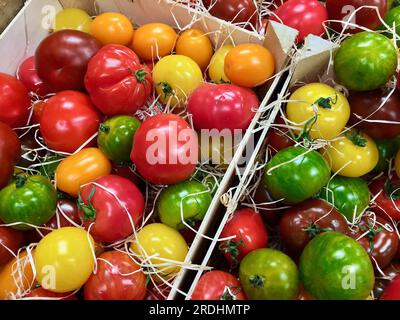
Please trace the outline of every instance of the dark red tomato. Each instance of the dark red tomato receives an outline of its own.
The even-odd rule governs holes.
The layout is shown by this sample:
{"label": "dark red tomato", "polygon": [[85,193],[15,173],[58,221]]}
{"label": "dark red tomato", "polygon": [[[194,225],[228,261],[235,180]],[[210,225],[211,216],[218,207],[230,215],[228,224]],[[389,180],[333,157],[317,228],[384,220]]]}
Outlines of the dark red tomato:
{"label": "dark red tomato", "polygon": [[318,0],[289,0],[278,8],[271,17],[272,20],[280,22],[299,31],[298,40],[301,43],[308,35],[312,34],[320,36],[325,33],[323,23],[328,20],[328,14],[326,8]]}
{"label": "dark red tomato", "polygon": [[93,183],[88,184],[81,189],[78,201],[79,213],[82,221],[85,227],[90,228],[90,232],[96,241],[110,243],[122,240],[134,232],[132,222],[136,227],[143,215],[145,206],[143,194],[139,190],[130,180],[114,175],[108,175],[98,179]]}
{"label": "dark red tomato", "polygon": [[[52,97],[45,103],[40,119],[40,130],[46,144],[51,149],[58,151],[73,153],[93,136],[97,132],[101,119],[99,115],[88,96],[82,93],[75,91],[63,91]],[[94,140],[86,146],[93,146],[95,143],[95,138]]]}
{"label": "dark red tomato", "polygon": [[61,30],[50,35],[41,42],[36,51],[35,56],[36,67],[39,77],[42,79],[56,91],[71,90],[84,90],[84,79],[89,61],[97,52],[101,48],[101,44],[92,36],[83,32],[72,30]]}
{"label": "dark red tomato", "polygon": [[123,177],[128,179],[136,185],[139,186],[141,182],[140,178],[138,176],[130,167],[124,166],[114,165],[112,170],[112,174]]}
{"label": "dark red tomato", "polygon": [[[78,213],[78,208],[76,202],[68,199],[59,199],[57,205],[57,212],[51,220],[43,226],[50,228],[54,230],[64,227],[74,226],[73,222],[74,223],[79,225],[81,224],[81,220]],[[41,231],[43,235],[46,235],[52,231],[43,229]]]}
{"label": "dark red tomato", "polygon": [[[373,30],[377,29],[382,23],[375,9],[369,8],[362,8],[353,15],[353,19],[349,21],[351,14],[356,10],[364,6],[375,7],[379,10],[380,15],[383,19],[388,11],[387,0],[327,0],[326,3],[328,14],[330,20],[340,20],[361,26]],[[335,31],[341,32],[345,26],[345,24],[332,22],[331,26]],[[347,26],[346,33],[355,33],[363,31],[362,29],[352,26]]]}
{"label": "dark red tomato", "polygon": [[374,288],[373,293],[374,291],[374,297],[379,299],[381,296],[383,292],[392,279],[394,279],[399,273],[400,275],[400,266],[398,263],[392,262],[389,266],[382,270],[385,275],[385,277],[379,277],[381,276],[376,277]]}
{"label": "dark red tomato", "polygon": [[29,115],[29,110],[31,103],[29,95],[27,90],[21,81],[9,75],[4,73],[0,73],[0,120],[8,125],[13,128],[22,127],[26,125],[28,121]]}
{"label": "dark red tomato", "polygon": [[[357,127],[361,129],[372,138],[377,140],[394,138],[400,134],[400,126],[398,123],[400,120],[400,93],[396,91],[390,96],[388,100],[384,103],[389,92],[383,90],[379,90],[364,92],[350,92],[348,99],[349,103],[351,106],[351,115],[349,124],[353,125],[357,123]],[[397,122],[392,124],[376,122],[378,120]],[[362,119],[366,119],[366,121],[362,121]],[[384,102],[383,106],[380,105]]]}
{"label": "dark red tomato", "polygon": [[373,208],[373,211],[385,219],[390,220],[390,218],[396,221],[400,221],[400,196],[399,198],[400,190],[400,186],[399,179],[396,177],[389,180],[386,178],[377,179],[368,186],[373,196],[375,205]]}
{"label": "dark red tomato", "polygon": [[343,215],[338,212],[331,204],[319,199],[309,199],[285,211],[280,221],[279,229],[280,231],[282,242],[291,255],[298,257],[309,242],[318,234],[328,230],[340,232],[344,234],[348,234],[349,230],[347,222]]}
{"label": "dark red tomato", "polygon": [[164,185],[173,184],[187,180],[194,172],[198,161],[198,138],[196,133],[185,120],[178,116],[173,114],[159,114],[145,120],[135,134],[131,158],[138,171],[143,177],[148,182],[159,185]]}
{"label": "dark red tomato", "polygon": [[29,300],[78,300],[78,299],[75,294],[71,293],[73,292],[67,293],[57,293],[46,290],[40,287],[35,289],[34,289],[28,294],[23,297],[25,298],[29,298]]}
{"label": "dark red tomato", "polygon": [[235,129],[242,130],[246,130],[254,117],[255,113],[259,106],[259,101],[256,95],[252,90],[229,84],[215,84],[207,83],[198,87],[190,96],[188,100],[188,111],[192,116],[194,126],[196,130],[205,129],[215,129],[219,130],[228,129],[233,132]]}
{"label": "dark red tomato", "polygon": [[36,100],[38,101],[34,101],[32,106],[33,110],[33,112],[31,120],[31,124],[40,124],[40,119],[43,112],[43,109],[46,102],[46,100]]}
{"label": "dark red tomato", "polygon": [[104,252],[97,258],[98,264],[97,272],[91,275],[91,276],[84,286],[84,294],[85,300],[144,300],[146,293],[146,277],[138,265],[125,253],[114,250],[112,251]]}
{"label": "dark red tomato", "polygon": [[[20,248],[24,245],[24,233],[20,231],[14,229],[10,227],[0,227],[0,266],[5,264],[14,257],[13,256],[10,251],[16,254]],[[0,225],[4,223],[0,221]]]}
{"label": "dark red tomato", "polygon": [[272,198],[265,187],[264,187],[263,183],[260,183],[254,195],[254,200],[256,207],[265,223],[266,223],[270,226],[274,227],[278,224],[281,217],[282,210],[279,207],[283,205],[279,203],[272,199]]}
{"label": "dark red tomato", "polygon": [[137,55],[130,49],[124,46],[118,45],[106,45],[90,60],[85,79],[85,85],[90,95],[93,102],[100,111],[106,115],[110,116],[115,115],[132,115],[148,101],[152,92],[152,77],[147,67],[142,65]]}
{"label": "dark red tomato", "polygon": [[223,271],[214,270],[206,273],[201,277],[194,290],[191,297],[191,300],[246,300],[246,297],[240,283],[238,279],[231,274]]}
{"label": "dark red tomato", "polygon": [[41,97],[43,97],[49,94],[53,93],[53,91],[48,84],[44,83],[42,79],[38,76],[35,64],[35,58],[36,57],[32,56],[23,61],[20,65],[17,71],[17,76],[19,80],[23,83],[28,91],[33,93]]}
{"label": "dark red tomato", "polygon": [[[190,229],[186,228],[185,229],[179,230],[179,231],[184,238],[187,244],[188,242],[189,246],[193,241],[196,236],[196,232]],[[193,229],[198,230],[201,224],[201,221],[194,221],[195,223],[192,227]]]}
{"label": "dark red tomato", "polygon": [[219,248],[230,263],[234,265],[241,261],[243,257],[254,250],[267,247],[268,243],[268,234],[260,214],[253,210],[248,208],[244,208],[236,211],[224,227],[220,237],[222,238],[235,237],[230,240],[223,241]]}
{"label": "dark red tomato", "polygon": [[380,298],[380,300],[400,300],[400,275],[398,275],[393,279],[392,279],[383,292]]}
{"label": "dark red tomato", "polygon": [[19,160],[21,156],[21,144],[19,139],[15,132],[6,124],[0,121],[0,189],[6,186],[11,178],[14,170],[14,166]]}
{"label": "dark red tomato", "polygon": [[167,298],[170,292],[171,288],[168,286],[164,284],[158,285],[156,288],[152,282],[149,282],[148,286],[147,287],[147,292],[145,300],[152,300],[150,301],[159,300],[167,300]]}
{"label": "dark red tomato", "polygon": [[290,132],[290,130],[284,127],[286,125],[284,120],[279,115],[275,121],[275,125],[269,131],[267,138],[267,145],[272,154],[273,155],[282,150],[288,147],[295,145],[295,142]]}

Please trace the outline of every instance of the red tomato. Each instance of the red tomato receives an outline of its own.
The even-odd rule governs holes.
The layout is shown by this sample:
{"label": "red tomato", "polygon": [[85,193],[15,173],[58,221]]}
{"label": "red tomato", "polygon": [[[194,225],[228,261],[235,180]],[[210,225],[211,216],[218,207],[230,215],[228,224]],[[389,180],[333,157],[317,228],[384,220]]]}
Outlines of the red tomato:
{"label": "red tomato", "polygon": [[96,180],[95,184],[91,183],[81,188],[78,201],[79,213],[84,226],[88,229],[91,224],[90,233],[96,241],[109,243],[119,241],[124,239],[133,233],[132,222],[136,227],[144,212],[145,205],[143,196],[139,189],[130,180],[114,175],[107,175]]}
{"label": "red tomato", "polygon": [[84,286],[84,294],[85,300],[143,300],[146,294],[146,277],[137,264],[125,253],[113,250],[103,253],[98,258],[98,266],[97,273],[91,275],[91,276]]}
{"label": "red tomato", "polygon": [[389,219],[391,218],[396,221],[400,221],[400,200],[399,196],[400,190],[400,185],[398,179],[394,177],[391,181],[384,178],[382,178],[375,181],[368,186],[373,196],[375,205],[373,208],[373,211],[378,214],[385,219]]}
{"label": "red tomato", "polygon": [[14,166],[19,160],[21,156],[21,144],[16,133],[6,124],[0,121],[0,189],[6,186],[11,178],[14,170]]}
{"label": "red tomato", "polygon": [[224,241],[219,247],[228,261],[232,264],[236,264],[241,261],[243,257],[254,250],[267,247],[268,243],[268,233],[265,227],[262,219],[259,213],[249,208],[237,210],[226,224],[221,234],[221,238],[225,238],[235,236],[233,239]]}
{"label": "red tomato", "polygon": [[37,300],[78,300],[78,299],[75,294],[69,293],[57,293],[46,290],[41,287],[34,289],[28,294],[23,297],[26,298],[32,298],[28,300],[36,300],[36,299],[33,298],[38,298]]}
{"label": "red tomato", "polygon": [[89,93],[94,104],[105,114],[110,116],[123,114],[132,115],[148,101],[152,92],[152,77],[147,67],[142,65],[137,55],[130,49],[124,46],[118,45],[106,45],[91,59],[85,79],[85,86]]}
{"label": "red tomato", "polygon": [[138,171],[143,177],[147,181],[154,184],[162,185],[173,184],[187,180],[194,173],[198,159],[198,138],[196,133],[185,120],[178,116],[173,114],[159,114],[145,120],[135,134],[131,158]]}
{"label": "red tomato", "polygon": [[221,84],[219,85],[207,83],[200,86],[191,94],[188,100],[188,111],[192,116],[194,126],[197,130],[204,129],[215,129],[219,130],[228,129],[232,131],[236,129],[244,130],[248,128],[259,106],[259,100],[252,90],[229,84]]}
{"label": "red tomato", "polygon": [[[5,264],[13,258],[13,256],[9,250],[16,254],[20,248],[24,245],[24,233],[20,231],[14,229],[10,227],[0,227],[0,266]],[[0,221],[0,225],[4,223]]]}
{"label": "red tomato", "polygon": [[4,73],[0,73],[0,120],[8,125],[13,128],[25,126],[27,123],[29,116],[29,110],[31,103],[29,95],[27,90],[21,81],[9,75]]}
{"label": "red tomato", "polygon": [[263,184],[264,183],[260,183],[256,190],[254,196],[254,201],[261,216],[265,223],[266,223],[270,226],[276,226],[279,222],[281,215],[282,210],[278,208],[283,205],[274,201],[270,195],[268,191]]}
{"label": "red tomato", "polygon": [[[76,202],[71,200],[65,199],[59,199],[57,205],[57,212],[50,221],[45,224],[44,227],[48,227],[54,230],[64,227],[74,226],[72,222],[79,225],[82,224],[78,212],[78,208]],[[52,231],[43,229],[41,231],[43,235],[46,235]]]}
{"label": "red tomato", "polygon": [[274,124],[279,125],[270,129],[267,136],[267,142],[269,149],[273,155],[282,150],[288,147],[295,145],[295,142],[289,129],[283,127],[280,125],[285,125],[285,121],[283,120],[281,116],[278,116]]}
{"label": "red tomato", "polygon": [[55,91],[72,90],[84,90],[84,79],[89,60],[94,56],[101,47],[101,45],[95,38],[88,34],[80,31],[70,30],[63,30],[51,34],[41,42],[36,51],[35,56],[37,71],[40,78],[51,86]]}
{"label": "red tomato", "polygon": [[23,83],[28,91],[38,95],[42,97],[52,93],[53,91],[48,84],[44,83],[42,79],[38,76],[35,64],[35,58],[36,57],[32,56],[23,61],[20,65],[17,71],[17,76],[19,80]]}
{"label": "red tomato", "polygon": [[202,276],[197,284],[195,289],[192,294],[191,300],[246,300],[246,297],[239,281],[239,280],[229,273],[222,271],[214,270],[206,273]]}
{"label": "red tomato", "polygon": [[124,166],[114,165],[112,170],[112,174],[123,177],[128,179],[136,185],[139,186],[139,185],[141,182],[141,181],[137,174],[134,173],[130,167]]}
{"label": "red tomato", "polygon": [[[92,136],[97,132],[100,122],[100,116],[91,102],[89,97],[82,93],[74,91],[63,91],[52,97],[45,103],[40,120],[40,130],[46,144],[49,148],[58,151],[73,153]],[[95,143],[95,139],[86,146],[93,146]]]}
{"label": "red tomato", "polygon": [[312,34],[320,36],[326,32],[322,23],[328,20],[328,14],[326,8],[321,3],[316,0],[289,0],[282,5],[276,10],[274,11],[274,15],[271,16],[271,20],[280,22],[299,31],[298,40],[301,43],[308,35]]}
{"label": "red tomato", "polygon": [[397,275],[387,286],[383,292],[380,298],[380,300],[400,300],[400,275]]}

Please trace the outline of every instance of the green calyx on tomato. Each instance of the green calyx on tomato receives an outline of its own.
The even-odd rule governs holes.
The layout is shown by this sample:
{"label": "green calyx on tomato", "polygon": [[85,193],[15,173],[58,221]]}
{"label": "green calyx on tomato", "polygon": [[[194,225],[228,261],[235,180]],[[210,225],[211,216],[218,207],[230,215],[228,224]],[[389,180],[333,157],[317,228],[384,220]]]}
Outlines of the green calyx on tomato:
{"label": "green calyx on tomato", "polygon": [[135,76],[140,83],[146,83],[147,79],[146,81],[146,76],[148,73],[144,70],[139,70],[135,71]]}
{"label": "green calyx on tomato", "polygon": [[79,194],[77,202],[78,208],[83,211],[85,220],[95,220],[96,218],[96,210],[93,206],[91,202],[92,197],[93,198],[95,191],[96,186],[93,186],[87,200],[87,202],[89,204],[85,204],[82,199],[80,194]]}
{"label": "green calyx on tomato", "polygon": [[167,98],[169,96],[173,95],[174,91],[173,93],[173,88],[166,82],[162,82],[157,85],[161,86],[162,90],[163,93],[165,98]]}
{"label": "green calyx on tomato", "polygon": [[389,163],[394,159],[399,148],[399,140],[400,140],[397,136],[397,138],[391,139],[376,140],[376,145],[378,149],[379,154],[379,158],[378,163],[372,172],[375,173],[380,173],[388,170],[389,168]]}
{"label": "green calyx on tomato", "polygon": [[315,223],[311,223],[311,224],[302,230],[305,231],[311,239],[312,238],[313,238],[319,234],[323,232],[331,231],[331,229],[327,228],[322,228],[318,227]]}
{"label": "green calyx on tomato", "polygon": [[353,130],[355,131],[348,131],[344,134],[346,138],[347,138],[356,146],[362,147],[366,147],[367,143],[367,141],[362,135],[361,131],[357,130]]}
{"label": "green calyx on tomato", "polygon": [[322,97],[317,100],[314,104],[325,109],[330,109],[332,108],[332,104],[336,104],[338,99],[338,96],[336,95],[334,100],[332,97]]}
{"label": "green calyx on tomato", "polygon": [[251,285],[255,288],[259,289],[264,287],[265,278],[261,275],[256,274],[249,277],[249,281]]}
{"label": "green calyx on tomato", "polygon": [[232,240],[227,240],[220,244],[219,249],[220,250],[225,253],[228,253],[231,257],[235,264],[237,264],[238,260],[237,258],[239,257],[240,253],[239,246],[243,246],[244,245],[244,241],[242,239],[238,241]]}

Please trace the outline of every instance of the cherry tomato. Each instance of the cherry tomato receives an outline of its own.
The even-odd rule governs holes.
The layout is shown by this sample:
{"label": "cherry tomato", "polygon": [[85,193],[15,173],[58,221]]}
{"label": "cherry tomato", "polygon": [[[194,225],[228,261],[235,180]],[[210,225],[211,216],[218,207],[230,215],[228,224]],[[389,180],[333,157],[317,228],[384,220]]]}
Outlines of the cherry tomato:
{"label": "cherry tomato", "polygon": [[90,33],[91,26],[92,20],[88,13],[87,13],[81,9],[77,8],[65,8],[59,12],[56,16],[55,21],[55,31],[66,30],[66,29],[73,30],[81,31],[86,33]]}
{"label": "cherry tomato", "polygon": [[391,281],[384,290],[380,298],[380,300],[400,300],[400,275],[398,275],[393,279]]}
{"label": "cherry tomato", "polygon": [[[0,227],[0,266],[5,264],[13,258],[12,251],[15,255],[22,246],[23,246],[24,242],[24,234],[21,232],[9,227]],[[0,221],[0,225],[4,223]]]}
{"label": "cherry tomato", "polygon": [[399,187],[400,187],[398,179],[394,178],[390,179],[382,178],[376,180],[369,185],[369,188],[373,196],[375,206],[373,207],[373,211],[380,215],[383,218],[388,220],[392,219],[396,221],[400,221],[400,206]]}
{"label": "cherry tomato", "polygon": [[78,299],[75,294],[71,293],[72,292],[62,293],[57,293],[46,290],[40,287],[33,289],[30,293],[24,296],[24,298],[30,298],[25,300],[36,300],[35,298],[39,298],[37,300],[78,300]]}
{"label": "cherry tomato", "polygon": [[91,25],[91,34],[97,39],[104,45],[109,44],[117,44],[127,46],[129,45],[131,41],[134,34],[133,26],[130,20],[124,15],[119,13],[112,12],[108,12],[99,15],[95,18]]}
{"label": "cherry tomato", "polygon": [[0,190],[7,185],[11,178],[14,170],[14,166],[19,160],[21,156],[21,144],[19,139],[15,132],[6,124],[0,121]]}
{"label": "cherry tomato", "polygon": [[232,45],[225,45],[217,50],[212,57],[210,62],[209,67],[208,73],[211,80],[215,83],[221,83],[228,82],[230,81],[228,77],[226,76],[225,71],[225,60],[226,56],[234,46]]}

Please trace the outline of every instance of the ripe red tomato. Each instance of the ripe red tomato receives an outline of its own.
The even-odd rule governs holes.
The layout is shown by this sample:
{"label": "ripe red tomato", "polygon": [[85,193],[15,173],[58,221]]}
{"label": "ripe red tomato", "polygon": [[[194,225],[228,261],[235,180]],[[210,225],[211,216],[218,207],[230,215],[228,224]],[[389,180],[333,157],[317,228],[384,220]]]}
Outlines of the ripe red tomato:
{"label": "ripe red tomato", "polygon": [[19,160],[21,156],[21,144],[16,133],[6,124],[0,121],[0,190],[7,185],[12,175],[14,170],[14,166]]}
{"label": "ripe red tomato", "polygon": [[[100,116],[90,100],[90,98],[84,94],[76,91],[63,91],[52,97],[45,103],[40,120],[40,130],[46,144],[51,149],[58,151],[73,153],[92,136],[97,132],[100,122]],[[86,146],[93,146],[95,143],[95,138],[94,140]]]}
{"label": "ripe red tomato", "polygon": [[195,289],[192,294],[191,300],[246,300],[246,297],[240,283],[238,279],[231,274],[223,271],[214,270],[206,273],[202,276],[197,284]]}
{"label": "ripe red tomato", "polygon": [[398,190],[400,186],[398,178],[394,178],[388,181],[386,178],[382,178],[376,180],[369,185],[369,188],[373,196],[375,205],[372,210],[383,218],[388,220],[391,218],[396,221],[400,221],[400,196],[399,198],[400,191]]}
{"label": "ripe red tomato", "polygon": [[41,287],[34,289],[28,294],[23,297],[25,298],[29,298],[29,300],[36,300],[35,298],[39,298],[37,300],[78,300],[78,299],[75,294],[69,293],[57,293],[46,290]]}
{"label": "ripe red tomato", "polygon": [[276,10],[274,11],[274,15],[271,16],[271,20],[280,22],[299,31],[298,40],[301,43],[308,35],[312,34],[320,36],[325,33],[323,23],[328,20],[328,14],[326,9],[318,0],[289,0],[282,5]]}
{"label": "ripe red tomato", "polygon": [[383,292],[380,298],[380,300],[400,300],[400,275],[398,275],[393,279],[392,279]]}
{"label": "ripe red tomato", "polygon": [[151,73],[146,66],[142,65],[137,55],[130,49],[124,46],[118,45],[106,45],[93,57],[89,63],[85,79],[85,85],[90,95],[93,102],[101,112],[109,116],[114,115],[132,115],[148,101],[152,92],[152,78]]}
{"label": "ripe red tomato", "polygon": [[79,213],[82,221],[87,230],[90,226],[90,233],[96,241],[109,243],[119,241],[124,239],[134,232],[132,224],[136,227],[143,215],[145,206],[143,195],[137,187],[130,180],[114,175],[108,175],[95,180],[95,183],[91,183],[81,188],[78,201]]}
{"label": "ripe red tomato", "polygon": [[72,90],[84,90],[84,79],[89,60],[100,50],[101,44],[95,38],[88,34],[80,31],[70,30],[61,30],[50,35],[41,42],[36,51],[35,57],[37,72],[40,78],[51,86],[55,91]]}
{"label": "ripe red tomato", "polygon": [[173,114],[159,114],[145,120],[135,134],[133,146],[131,154],[131,159],[139,172],[145,180],[151,183],[161,185],[174,184],[188,179],[194,172],[198,159],[198,138],[196,133],[185,120],[178,116]]}
{"label": "ripe red tomato", "polygon": [[[78,208],[76,202],[68,199],[59,199],[57,205],[57,211],[51,220],[47,222],[44,226],[50,228],[54,230],[64,227],[74,226],[72,222],[79,225],[82,224],[78,212]],[[41,232],[44,235],[46,235],[52,231],[43,229]]]}
{"label": "ripe red tomato", "polygon": [[125,253],[114,250],[112,251],[105,252],[98,257],[98,267],[97,272],[91,275],[91,276],[84,286],[84,294],[85,300],[143,300],[146,294],[146,277],[137,264]]}
{"label": "ripe red tomato", "polygon": [[27,123],[29,115],[29,110],[31,103],[29,95],[27,90],[21,81],[9,75],[4,73],[0,73],[0,121],[1,121],[13,128],[25,126]]}
{"label": "ripe red tomato", "polygon": [[278,116],[275,122],[276,127],[272,127],[269,131],[267,137],[267,144],[272,155],[274,155],[278,152],[288,147],[294,146],[295,142],[293,137],[289,129],[283,127],[282,125],[285,125],[285,121],[283,120],[281,116]]}
{"label": "ripe red tomato", "polygon": [[254,250],[267,247],[268,243],[268,234],[260,214],[253,210],[248,208],[237,210],[224,227],[220,238],[225,238],[235,236],[233,239],[222,242],[219,248],[227,259],[232,264],[236,264],[241,261],[243,257]]}
{"label": "ripe red tomato", "polygon": [[[20,248],[24,245],[24,233],[20,231],[14,229],[10,227],[0,227],[0,266],[5,264],[13,258],[13,256],[9,250],[16,254]],[[1,220],[0,224],[4,224]]]}

